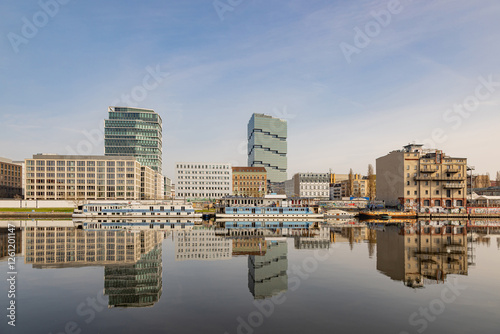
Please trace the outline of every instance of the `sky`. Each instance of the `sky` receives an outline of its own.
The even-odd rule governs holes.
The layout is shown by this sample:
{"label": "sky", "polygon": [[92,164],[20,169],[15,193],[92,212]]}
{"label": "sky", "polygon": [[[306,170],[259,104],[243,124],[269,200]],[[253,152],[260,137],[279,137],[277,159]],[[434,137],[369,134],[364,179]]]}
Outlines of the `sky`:
{"label": "sky", "polygon": [[465,157],[478,173],[490,173],[493,179],[500,168],[500,155],[495,147],[500,141],[500,42],[500,1],[443,0],[429,1],[405,0],[374,1],[278,0],[164,0],[160,1],[4,0],[0,4],[0,156],[20,161],[37,153],[78,154],[104,154],[103,129],[109,106],[127,106],[154,109],[163,118],[163,169],[166,176],[173,177],[175,162],[229,162],[237,166],[246,166],[247,125],[252,113],[262,113],[288,120],[288,177],[298,172],[325,172],[346,173],[351,169],[362,174],[380,157],[409,143],[422,143],[429,148],[437,148],[452,156]]}

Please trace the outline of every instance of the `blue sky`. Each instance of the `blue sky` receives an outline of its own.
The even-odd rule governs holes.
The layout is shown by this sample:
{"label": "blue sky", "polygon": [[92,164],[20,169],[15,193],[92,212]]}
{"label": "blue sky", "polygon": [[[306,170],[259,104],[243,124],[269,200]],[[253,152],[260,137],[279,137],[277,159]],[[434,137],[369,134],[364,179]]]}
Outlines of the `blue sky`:
{"label": "blue sky", "polygon": [[[263,113],[288,119],[289,178],[295,172],[306,171],[347,173],[350,168],[365,174],[369,163],[375,164],[375,159],[410,142],[422,142],[454,156],[467,157],[480,173],[500,171],[500,158],[495,145],[500,142],[500,43],[500,2],[492,0],[397,1],[245,0],[220,0],[218,13],[213,0],[157,1],[72,1],[40,0],[48,10],[44,11],[38,1],[3,0],[0,4],[0,111],[1,117],[0,156],[20,160],[39,152],[103,154],[102,130],[108,106],[132,104],[157,111],[163,118],[164,173],[172,178],[176,161],[216,161],[246,165],[246,127],[252,112]],[[345,45],[358,48],[349,57],[345,57]],[[157,80],[149,74],[156,71]],[[38,31],[28,30],[31,24]]]}

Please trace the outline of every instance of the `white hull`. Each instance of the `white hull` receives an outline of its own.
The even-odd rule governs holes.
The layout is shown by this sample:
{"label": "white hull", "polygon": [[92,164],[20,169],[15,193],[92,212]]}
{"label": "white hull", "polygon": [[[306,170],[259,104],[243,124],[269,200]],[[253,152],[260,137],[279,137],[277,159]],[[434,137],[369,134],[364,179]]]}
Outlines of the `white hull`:
{"label": "white hull", "polygon": [[103,219],[130,219],[128,218],[137,219],[152,219],[165,218],[176,219],[180,218],[184,219],[189,218],[201,218],[203,214],[199,213],[186,213],[178,215],[179,214],[169,212],[144,215],[140,213],[127,213],[105,214],[100,214],[94,212],[90,213],[73,213],[72,218],[80,218]]}
{"label": "white hull", "polygon": [[236,218],[240,219],[241,218],[264,219],[271,219],[290,220],[294,219],[301,220],[316,220],[325,218],[323,214],[265,214],[216,214],[217,219],[222,218],[220,219]]}

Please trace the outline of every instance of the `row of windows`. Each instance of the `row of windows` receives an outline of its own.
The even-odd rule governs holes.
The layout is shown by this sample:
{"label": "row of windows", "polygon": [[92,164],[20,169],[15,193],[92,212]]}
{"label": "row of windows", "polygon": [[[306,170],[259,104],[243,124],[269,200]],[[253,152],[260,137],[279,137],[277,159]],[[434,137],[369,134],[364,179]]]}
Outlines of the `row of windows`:
{"label": "row of windows", "polygon": [[232,168],[228,165],[219,164],[213,165],[206,165],[190,164],[186,165],[182,164],[177,164],[176,167],[178,169],[230,169]]}
{"label": "row of windows", "polygon": [[0,170],[0,175],[17,176],[21,176],[21,172],[20,171],[6,170],[2,170],[4,169]]}
{"label": "row of windows", "polygon": [[[65,178],[74,179],[75,177],[79,179],[84,179],[86,178],[91,179],[95,179],[97,175],[97,179],[112,179],[135,178],[135,174],[98,174],[91,173],[87,174],[81,173],[56,173],[27,173],[26,176],[28,178],[55,178],[57,174],[57,178]],[[53,183],[48,180],[46,181],[49,183]],[[75,181],[75,180],[67,180],[70,181]]]}
{"label": "row of windows", "polygon": [[[435,190],[435,195],[440,195],[440,190]],[[450,197],[451,197],[451,190],[448,190],[447,196]],[[425,190],[425,195],[429,195],[429,190]],[[462,193],[462,191],[460,190],[458,190],[458,195],[461,195]],[[414,195],[418,195],[418,191],[414,191]],[[410,195],[411,191],[408,190],[407,193],[407,195]]]}
{"label": "row of windows", "polygon": [[256,186],[260,185],[261,186],[265,185],[265,182],[243,182],[237,183],[239,182],[234,182],[234,186],[235,185],[237,186],[238,184],[243,185],[252,185]]}
{"label": "row of windows", "polygon": [[113,167],[118,166],[122,167],[126,165],[128,167],[135,167],[135,161],[110,161],[100,160],[96,161],[90,160],[80,161],[58,160],[57,161],[53,160],[27,160],[26,162],[27,166],[56,166],[60,167],[64,166],[73,167],[77,166],[81,167],[86,166],[95,166],[106,167],[104,166]]}
{"label": "row of windows", "polygon": [[244,179],[251,180],[264,180],[266,179],[266,175],[256,175],[258,176],[252,175],[248,176],[244,175],[241,175],[233,174],[233,179],[236,180],[246,180]]}
{"label": "row of windows", "polygon": [[136,198],[137,192],[76,192],[78,193],[72,192],[52,192],[27,192],[26,195],[27,198],[39,197],[64,198],[78,197],[79,198],[119,198],[124,197],[132,199]]}
{"label": "row of windows", "polygon": [[204,198],[211,197],[217,197],[228,196],[231,194],[227,193],[179,193],[177,197],[181,197],[179,198],[186,197],[193,197],[197,198],[204,197]]}

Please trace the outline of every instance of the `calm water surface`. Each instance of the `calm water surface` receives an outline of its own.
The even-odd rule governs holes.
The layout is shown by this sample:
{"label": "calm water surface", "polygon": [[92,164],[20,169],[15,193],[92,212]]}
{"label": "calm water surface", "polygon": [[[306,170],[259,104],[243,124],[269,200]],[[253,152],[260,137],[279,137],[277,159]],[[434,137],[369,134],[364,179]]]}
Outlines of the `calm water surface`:
{"label": "calm water surface", "polygon": [[[310,235],[283,237],[269,230],[266,236],[216,236],[213,230],[195,230],[181,232],[127,231],[86,231],[44,223],[42,227],[26,227],[17,231],[16,238],[18,244],[16,294],[16,328],[7,325],[8,287],[6,279],[0,281],[0,301],[2,310],[1,333],[292,333],[498,333],[500,326],[500,234],[484,235],[481,229],[467,229],[463,226],[448,227],[441,224],[374,227],[367,226],[322,228]],[[7,277],[7,258],[1,253],[0,267],[1,277]],[[4,228],[0,242],[5,246],[6,240]]]}

